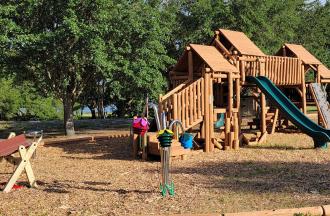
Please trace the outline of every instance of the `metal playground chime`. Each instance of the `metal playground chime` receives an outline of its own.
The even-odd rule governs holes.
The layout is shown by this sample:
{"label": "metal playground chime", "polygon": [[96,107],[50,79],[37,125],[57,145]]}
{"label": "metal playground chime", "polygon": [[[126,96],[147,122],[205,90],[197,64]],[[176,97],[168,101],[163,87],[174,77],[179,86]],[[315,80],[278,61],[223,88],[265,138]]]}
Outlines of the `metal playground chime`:
{"label": "metal playground chime", "polygon": [[[142,115],[142,117],[138,118],[134,118],[133,125],[133,132],[139,135],[140,139],[139,141],[140,145],[140,148],[145,149],[146,147],[146,139],[145,135],[149,129],[147,120],[148,116],[148,108],[150,107],[154,110],[158,133],[157,138],[160,144],[161,168],[160,172],[161,174],[160,186],[161,194],[165,197],[168,193],[170,196],[174,196],[174,184],[170,175],[170,169],[171,147],[172,141],[174,137],[174,133],[173,133],[172,129],[174,125],[178,125],[181,129],[184,135],[184,131],[181,122],[177,120],[173,120],[167,129],[166,116],[165,112],[161,113],[161,118],[159,118],[158,112],[158,108],[156,104],[150,103],[147,100],[147,104]],[[143,141],[141,141],[141,137],[144,137]]]}
{"label": "metal playground chime", "polygon": [[[183,128],[181,121],[177,120],[172,120],[167,130],[166,119],[166,115],[164,111],[161,116],[162,122],[162,130],[159,131],[158,136],[157,138],[160,144],[161,166],[161,180],[160,187],[162,196],[166,196],[168,192],[169,196],[174,196],[175,192],[174,191],[174,184],[170,175],[170,168],[171,146],[174,135],[173,131],[172,130],[174,126],[175,125],[180,127],[182,132],[182,136],[185,134]],[[176,127],[176,136],[178,136],[178,127]]]}
{"label": "metal playground chime", "polygon": [[170,129],[165,129],[158,132],[158,139],[160,143],[160,147],[161,165],[161,179],[160,188],[162,196],[166,196],[168,192],[170,196],[174,196],[174,184],[170,177],[169,173],[170,165],[170,149],[173,137],[173,133]]}

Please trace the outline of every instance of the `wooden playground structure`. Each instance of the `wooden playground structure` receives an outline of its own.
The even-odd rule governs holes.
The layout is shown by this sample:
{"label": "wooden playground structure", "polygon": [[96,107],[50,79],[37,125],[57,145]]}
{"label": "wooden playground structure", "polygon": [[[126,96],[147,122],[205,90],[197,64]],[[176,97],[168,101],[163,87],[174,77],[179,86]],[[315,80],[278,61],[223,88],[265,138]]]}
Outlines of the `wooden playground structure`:
{"label": "wooden playground structure", "polygon": [[[274,84],[282,90],[303,113],[307,114],[307,103],[315,104],[309,84],[305,79],[305,74],[310,71],[314,72],[314,83],[330,83],[330,71],[317,59],[302,46],[294,44],[284,44],[274,56],[270,56],[263,53],[244,33],[230,30],[220,29],[215,32],[212,42],[208,45],[189,44],[175,66],[169,71],[170,91],[164,95],[159,95],[159,112],[166,112],[168,125],[173,118],[181,121],[185,130],[196,134],[195,140],[202,140],[204,152],[212,152],[216,146],[225,149],[239,149],[241,143],[255,142],[260,143],[265,141],[267,134],[274,133],[277,127],[285,127],[289,121],[280,115],[279,109],[271,104],[257,86],[247,82],[246,77],[251,76],[255,77],[260,76],[268,77]],[[252,122],[248,122],[250,128],[255,127],[260,132],[254,132],[256,137],[248,139],[241,127],[244,117],[242,110],[245,107],[253,110],[256,116]],[[219,128],[215,128],[215,122],[224,114],[224,124]],[[319,105],[319,123],[327,127]],[[148,149],[158,148],[157,141],[148,143]],[[243,97],[246,93],[253,103],[245,104]],[[148,133],[149,140],[155,140],[155,134]]]}

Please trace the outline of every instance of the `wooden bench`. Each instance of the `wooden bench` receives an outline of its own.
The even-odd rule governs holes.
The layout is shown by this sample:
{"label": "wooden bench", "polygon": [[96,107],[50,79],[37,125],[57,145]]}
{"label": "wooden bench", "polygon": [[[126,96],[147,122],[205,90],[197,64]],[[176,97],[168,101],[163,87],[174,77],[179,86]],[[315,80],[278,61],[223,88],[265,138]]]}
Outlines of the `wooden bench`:
{"label": "wooden bench", "polygon": [[[35,151],[38,145],[41,142],[42,138],[41,136],[36,142],[28,142],[24,134],[17,136],[11,134],[8,139],[0,141],[0,157],[6,158],[12,158],[14,153],[19,152],[20,157],[17,161],[17,166],[15,170],[11,176],[4,189],[3,192],[9,192],[12,188],[24,170],[25,170],[29,183],[30,187],[37,187],[36,180],[32,168],[30,161],[31,157]],[[10,159],[8,159],[8,161],[13,161]]]}

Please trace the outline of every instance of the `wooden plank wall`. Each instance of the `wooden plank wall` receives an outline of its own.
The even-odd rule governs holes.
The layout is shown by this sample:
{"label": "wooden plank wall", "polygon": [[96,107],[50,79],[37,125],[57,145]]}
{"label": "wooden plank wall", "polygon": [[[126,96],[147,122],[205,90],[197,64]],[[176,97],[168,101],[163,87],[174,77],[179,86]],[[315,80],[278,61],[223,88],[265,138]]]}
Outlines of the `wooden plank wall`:
{"label": "wooden plank wall", "polygon": [[[302,76],[303,72],[301,68],[302,63],[300,59],[296,58],[285,57],[275,56],[265,56],[261,57],[253,56],[243,56],[239,58],[240,62],[240,72],[243,80],[245,80],[245,76],[256,76],[263,75],[269,78],[273,82],[277,85],[301,85],[304,81]],[[264,69],[264,74],[261,73],[262,64]]]}

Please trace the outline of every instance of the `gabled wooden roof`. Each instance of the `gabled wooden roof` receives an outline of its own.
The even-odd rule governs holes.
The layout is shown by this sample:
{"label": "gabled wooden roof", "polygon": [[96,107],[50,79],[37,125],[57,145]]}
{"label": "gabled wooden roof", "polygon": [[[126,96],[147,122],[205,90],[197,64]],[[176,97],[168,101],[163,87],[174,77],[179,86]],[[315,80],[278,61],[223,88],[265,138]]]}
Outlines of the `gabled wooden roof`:
{"label": "gabled wooden roof", "polygon": [[320,74],[321,78],[326,79],[330,79],[330,70],[324,65],[319,65],[318,68],[318,70]]}
{"label": "gabled wooden roof", "polygon": [[[213,71],[220,72],[238,72],[237,68],[229,63],[217,49],[213,46],[190,44],[189,46],[191,47],[193,54],[193,65],[194,71],[198,69],[200,65],[204,63],[208,65]],[[182,72],[188,71],[188,52],[186,49],[185,51],[178,61],[176,65],[174,66],[173,71]]]}
{"label": "gabled wooden roof", "polygon": [[237,49],[239,53],[244,55],[248,55],[265,56],[265,55],[249,38],[242,32],[235,31],[223,29],[219,29],[220,33],[220,37],[223,36]]}
{"label": "gabled wooden roof", "polygon": [[227,61],[219,51],[213,46],[200,45],[194,44],[190,44],[190,46],[203,60],[213,71],[220,72],[238,72],[238,69]]}
{"label": "gabled wooden roof", "polygon": [[288,43],[284,44],[285,48],[291,51],[295,56],[295,57],[299,58],[306,64],[323,64],[314,56],[306,49],[301,45],[295,44],[286,44]]}

